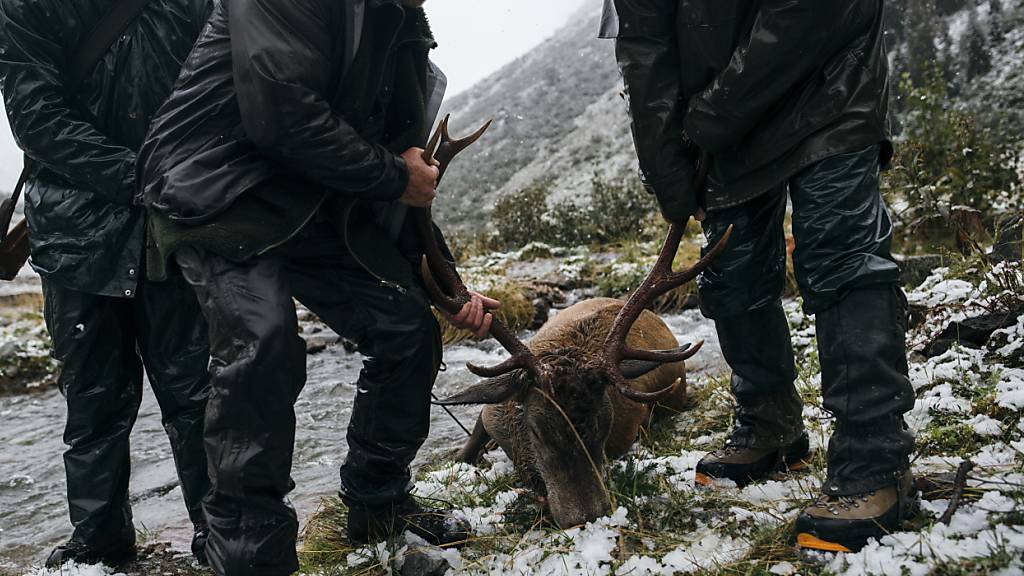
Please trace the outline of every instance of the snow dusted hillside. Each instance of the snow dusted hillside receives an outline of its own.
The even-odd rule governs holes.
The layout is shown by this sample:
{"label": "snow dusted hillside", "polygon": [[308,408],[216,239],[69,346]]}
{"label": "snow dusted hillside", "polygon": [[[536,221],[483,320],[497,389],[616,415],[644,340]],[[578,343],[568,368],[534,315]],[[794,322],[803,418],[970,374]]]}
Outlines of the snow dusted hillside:
{"label": "snow dusted hillside", "polygon": [[570,19],[570,23],[538,48],[505,67],[470,90],[448,101],[444,109],[452,114],[453,134],[467,133],[492,117],[495,123],[479,144],[467,151],[449,171],[434,209],[439,221],[451,226],[480,229],[495,199],[540,179],[552,179],[557,198],[587,193],[594,173],[620,178],[635,172],[635,156],[629,133],[629,121],[623,100],[619,96],[621,85],[611,41],[597,39],[601,0],[587,0],[586,5]]}

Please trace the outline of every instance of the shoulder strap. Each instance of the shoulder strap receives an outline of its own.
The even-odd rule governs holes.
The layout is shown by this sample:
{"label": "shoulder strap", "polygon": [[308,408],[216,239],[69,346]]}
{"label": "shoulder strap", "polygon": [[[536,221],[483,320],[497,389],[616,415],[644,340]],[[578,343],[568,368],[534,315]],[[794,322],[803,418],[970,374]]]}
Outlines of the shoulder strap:
{"label": "shoulder strap", "polygon": [[[66,73],[65,83],[68,92],[74,93],[107,51],[128,27],[141,13],[151,0],[114,0],[112,5],[85,37],[71,58]],[[24,168],[11,197],[0,205],[0,243],[5,239],[13,214],[14,208],[20,198],[25,183],[34,168],[34,161],[26,155],[24,159]]]}
{"label": "shoulder strap", "polygon": [[115,0],[108,11],[101,18],[80,44],[77,50],[70,60],[67,72],[67,86],[72,92],[80,85],[103,56],[128,27],[141,13],[151,0]]}

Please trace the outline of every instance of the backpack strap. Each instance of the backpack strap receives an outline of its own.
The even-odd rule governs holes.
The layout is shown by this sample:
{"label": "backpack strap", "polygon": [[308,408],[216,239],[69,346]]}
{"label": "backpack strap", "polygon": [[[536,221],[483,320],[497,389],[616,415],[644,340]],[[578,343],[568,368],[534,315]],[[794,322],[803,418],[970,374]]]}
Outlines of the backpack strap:
{"label": "backpack strap", "polygon": [[[116,0],[86,36],[70,59],[69,66],[66,71],[65,84],[68,93],[74,93],[105,54],[152,0]],[[34,169],[34,161],[26,155],[24,159],[24,168],[12,196],[0,205],[0,243],[6,239],[15,207],[20,198],[25,183]]]}
{"label": "backpack strap", "polygon": [[71,56],[67,71],[66,86],[72,94],[88,76],[91,71],[129,26],[152,0],[115,0],[109,9],[89,32],[77,48],[76,52]]}

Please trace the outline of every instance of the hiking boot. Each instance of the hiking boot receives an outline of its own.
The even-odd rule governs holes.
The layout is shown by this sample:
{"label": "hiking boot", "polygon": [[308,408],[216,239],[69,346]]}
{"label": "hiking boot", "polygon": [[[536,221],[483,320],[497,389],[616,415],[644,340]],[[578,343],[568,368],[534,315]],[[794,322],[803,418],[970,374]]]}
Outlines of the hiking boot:
{"label": "hiking boot", "polygon": [[209,538],[209,528],[204,525],[195,528],[194,534],[191,544],[191,550],[194,557],[199,566],[205,567],[209,565],[208,557],[206,551],[206,544]]}
{"label": "hiking boot", "polygon": [[116,567],[134,561],[137,557],[137,553],[134,538],[130,541],[122,542],[100,548],[92,547],[73,539],[53,549],[45,563],[45,568],[58,569],[70,560],[78,564],[97,564],[101,563],[110,567]]}
{"label": "hiking boot", "polygon": [[408,531],[412,532],[434,546],[448,546],[465,544],[471,536],[469,524],[443,510],[423,507],[410,497],[403,501],[385,509],[371,509],[359,507],[349,508],[347,527],[347,537],[352,544],[363,544],[386,540]]}
{"label": "hiking boot", "polygon": [[773,472],[802,470],[808,465],[805,460],[810,453],[808,436],[804,431],[796,441],[788,446],[780,448],[763,448],[749,447],[730,441],[721,449],[713,451],[701,459],[697,464],[695,482],[700,485],[711,486],[719,479],[730,479],[740,487],[766,477]]}
{"label": "hiking boot", "polygon": [[918,505],[917,491],[914,487],[912,475],[908,473],[903,475],[898,485],[850,496],[834,496],[824,495],[803,511],[796,521],[795,528],[797,543],[800,548],[833,552],[857,552],[872,538],[879,538],[900,528],[903,521],[916,513]]}

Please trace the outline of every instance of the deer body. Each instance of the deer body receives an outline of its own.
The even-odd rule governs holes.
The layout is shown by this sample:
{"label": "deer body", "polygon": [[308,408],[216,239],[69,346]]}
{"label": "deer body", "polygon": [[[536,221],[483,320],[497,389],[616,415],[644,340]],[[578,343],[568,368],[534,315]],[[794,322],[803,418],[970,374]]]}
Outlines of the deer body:
{"label": "deer body", "polygon": [[[654,406],[625,398],[615,387],[606,385],[598,370],[604,342],[624,301],[599,297],[579,303],[561,312],[541,328],[526,347],[555,375],[551,395],[566,415],[552,409],[551,402],[534,388],[503,402],[484,406],[474,432],[458,456],[461,460],[475,463],[489,440],[494,440],[512,459],[520,476],[529,483],[546,491],[559,525],[569,526],[592,520],[607,513],[608,504],[596,474],[603,474],[603,460],[617,458],[625,454],[636,440],[641,429],[651,422]],[[670,410],[683,410],[686,398],[685,369],[683,362],[662,365],[630,381],[630,387],[645,392],[662,390],[677,383],[671,394],[658,404]],[[646,310],[632,326],[627,339],[629,346],[646,349],[670,349],[679,345],[661,318]],[[576,437],[565,423],[567,415],[581,437]]]}
{"label": "deer body", "polygon": [[[672,265],[685,231],[685,223],[672,223],[653,269],[628,300],[593,299],[570,308],[544,326],[528,346],[496,318],[490,325],[489,332],[512,356],[494,367],[467,365],[471,372],[485,379],[461,393],[437,402],[441,406],[474,404],[486,406],[460,455],[464,460],[474,462],[493,436],[528,480],[536,480],[546,489],[552,514],[559,525],[567,527],[594,520],[610,511],[610,497],[603,484],[603,467],[606,457],[624,454],[634,442],[641,427],[650,420],[655,403],[681,410],[685,395],[683,362],[697,353],[703,343],[680,346],[662,321],[646,309],[656,298],[697,278],[726,247],[732,228],[694,264],[681,272],[673,271]],[[435,306],[456,316],[473,298],[439,246],[429,208],[414,210],[414,218],[425,252],[421,267],[423,282]],[[426,146],[423,159],[438,166],[440,180],[452,159],[484,134],[490,122],[465,139],[451,139],[446,116]],[[704,190],[710,157],[702,153],[694,189]]]}

